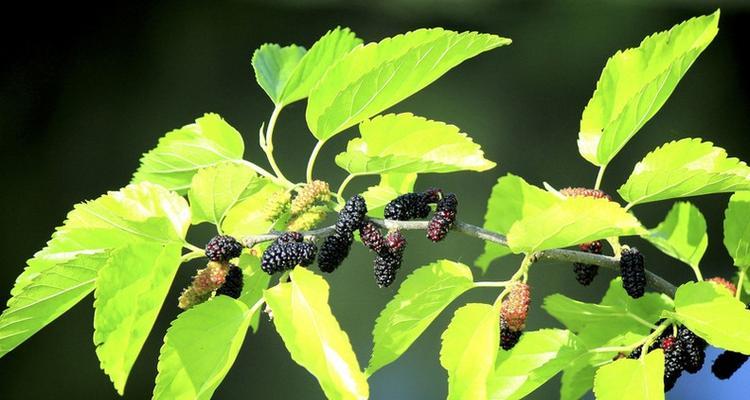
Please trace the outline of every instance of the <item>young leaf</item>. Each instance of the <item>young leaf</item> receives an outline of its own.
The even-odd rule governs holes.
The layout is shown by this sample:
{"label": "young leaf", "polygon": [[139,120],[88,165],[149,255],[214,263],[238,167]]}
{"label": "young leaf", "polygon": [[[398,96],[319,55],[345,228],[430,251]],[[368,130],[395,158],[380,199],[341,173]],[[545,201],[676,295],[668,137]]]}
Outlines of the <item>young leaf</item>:
{"label": "young leaf", "polygon": [[643,400],[664,400],[664,385],[663,381],[664,369],[664,355],[661,348],[648,353],[644,358],[634,359],[621,359],[600,368],[596,373],[594,384],[594,392],[598,400],[638,399]]}
{"label": "young leaf", "polygon": [[545,329],[537,331],[524,333],[519,342],[509,351],[503,351],[498,354],[494,370],[488,383],[488,399],[521,399],[532,392],[559,372],[586,350],[579,345],[576,336],[567,330]]}
{"label": "young leaf", "polygon": [[291,282],[283,283],[265,291],[265,298],[274,315],[273,321],[293,360],[311,372],[318,380],[327,398],[348,398],[364,399],[368,397],[369,388],[365,377],[360,369],[347,335],[340,327],[328,304],[329,287],[325,280],[304,268],[298,267],[291,272]]}
{"label": "young leaf", "polygon": [[201,169],[194,175],[188,195],[190,202],[192,214],[192,224],[198,224],[202,222],[209,222],[220,227],[228,211],[235,205],[254,194],[267,184],[267,179],[258,177],[253,169],[245,165],[232,162],[222,162],[209,167]]}
{"label": "young leaf", "polygon": [[93,291],[98,269],[107,261],[108,253],[104,252],[75,258],[53,266],[31,281],[19,292],[8,301],[8,307],[0,316],[0,358],[6,354],[68,310]]}
{"label": "young leaf", "polygon": [[487,380],[494,367],[499,346],[499,308],[486,304],[470,303],[457,310],[442,337],[442,345],[440,353],[440,363],[448,371],[448,399],[482,399],[487,398]]}
{"label": "young leaf", "polygon": [[[268,287],[271,277],[270,275],[262,271],[260,264],[260,258],[250,254],[247,252],[243,252],[239,259],[239,266],[243,271],[243,290],[239,300],[251,307],[263,298],[263,293]],[[260,313],[255,313],[251,319],[250,326],[256,333],[259,327]]]}
{"label": "young leaf", "polygon": [[736,266],[742,269],[750,267],[750,192],[742,192],[733,194],[729,201],[729,205],[726,211],[723,225],[724,229],[724,244],[733,259]]}
{"label": "young leaf", "polygon": [[370,375],[384,366],[396,360],[427,328],[432,321],[455,299],[473,286],[473,279],[470,269],[462,264],[446,260],[441,260],[415,270],[401,285],[397,294],[388,304],[378,318],[373,332],[374,348],[366,373]]}
{"label": "young leaf", "polygon": [[[500,178],[493,188],[488,203],[485,219],[484,228],[505,234],[509,232],[515,222],[528,216],[537,214],[554,204],[558,203],[561,199],[549,192],[529,184],[520,177],[509,174]],[[474,262],[485,271],[491,262],[498,258],[511,253],[509,249],[495,243],[485,242],[484,253]]]}
{"label": "young leaf", "polygon": [[379,116],[362,122],[359,126],[361,137],[351,140],[347,146],[347,151],[336,156],[336,163],[351,174],[360,175],[390,173],[444,173],[464,170],[483,171],[494,167],[495,163],[485,159],[481,148],[455,126],[419,117],[409,113]]}
{"label": "young leaf", "polygon": [[153,395],[153,400],[189,399],[208,400],[229,371],[238,354],[246,335],[252,316],[258,314],[257,309],[251,310],[242,302],[226,296],[218,296],[180,314],[168,330],[160,353],[158,365],[158,374]]}
{"label": "young leaf", "polygon": [[280,97],[280,102],[285,105],[307,97],[312,89],[320,80],[328,69],[355,47],[362,44],[362,40],[347,28],[338,27],[328,32],[315,43],[296,66],[288,80]]}
{"label": "young leaf", "polygon": [[718,32],[719,10],[713,14],[691,19],[680,24],[665,32],[658,33],[644,39],[640,46],[617,53],[609,59],[598,82],[593,96],[585,108],[581,119],[578,146],[580,154],[591,163],[598,166],[605,166],[637,132],[665,103],[679,81],[703,50],[707,47]]}
{"label": "young leaf", "polygon": [[244,144],[240,133],[232,127],[217,114],[206,114],[194,123],[168,133],[160,139],[157,147],[144,154],[141,159],[141,164],[132,179],[133,183],[148,181],[158,184],[184,195],[190,186],[193,176],[199,169],[210,166],[222,161],[241,161],[244,153]]}
{"label": "young leaf", "polygon": [[131,369],[158,315],[181,260],[181,244],[162,245],[158,243],[143,242],[137,245],[130,245],[113,251],[108,261],[99,271],[95,290],[94,342],[101,367],[110,378],[119,394],[123,395],[126,382]]}
{"label": "young leaf", "polygon": [[386,204],[398,196],[405,193],[412,192],[417,179],[417,174],[413,173],[405,174],[389,174],[380,174],[380,181],[378,185],[369,187],[362,195],[366,201],[368,208],[368,215],[379,217],[383,217],[384,208]]}
{"label": "young leaf", "polygon": [[565,247],[608,237],[633,235],[642,234],[646,232],[637,219],[616,203],[603,199],[584,197],[569,197],[536,214],[527,216],[513,224],[507,236],[509,247],[516,253],[530,253],[555,248]]}
{"label": "young leaf", "polygon": [[674,317],[713,346],[745,354],[750,354],[750,338],[747,334],[750,330],[750,311],[746,310],[745,305],[735,298],[726,290],[706,281],[686,283],[680,286],[677,290],[675,297],[675,308]]}
{"label": "young leaf", "polygon": [[80,255],[90,255],[121,247],[129,243],[143,240],[158,243],[182,243],[190,223],[190,211],[186,201],[175,193],[169,191],[158,185],[148,183],[130,184],[117,192],[110,192],[92,201],[78,204],[68,215],[63,225],[59,227],[45,248],[34,255],[23,272],[17,279],[11,294],[15,296],[36,277],[50,268]]}
{"label": "young leaf", "polygon": [[324,141],[343,130],[377,114],[419,91],[462,62],[488,50],[510,43],[510,40],[493,35],[470,32],[459,33],[436,28],[418,30],[359,47],[346,54],[339,62],[329,69],[310,94],[306,115],[308,127],[317,139]]}
{"label": "young leaf", "polygon": [[636,165],[627,182],[617,189],[621,196],[632,205],[667,199],[743,190],[750,190],[750,167],[735,158],[728,158],[724,149],[714,146],[709,142],[689,138],[665,144],[650,153]]}
{"label": "young leaf", "polygon": [[267,232],[273,225],[274,221],[267,220],[266,205],[270,197],[279,192],[285,191],[286,189],[274,182],[266,178],[258,177],[252,184],[249,191],[243,192],[243,199],[227,210],[221,228],[224,233],[239,238],[248,235],[263,233]]}
{"label": "young leaf", "polygon": [[293,45],[282,47],[276,44],[264,44],[254,52],[251,62],[258,83],[263,89],[275,104],[283,104],[281,97],[291,75],[302,59],[306,52],[304,47]]}
{"label": "young leaf", "polygon": [[643,237],[666,254],[686,263],[692,267],[697,268],[708,246],[707,228],[705,219],[698,208],[687,202],[681,202],[674,205],[663,222],[650,231]]}

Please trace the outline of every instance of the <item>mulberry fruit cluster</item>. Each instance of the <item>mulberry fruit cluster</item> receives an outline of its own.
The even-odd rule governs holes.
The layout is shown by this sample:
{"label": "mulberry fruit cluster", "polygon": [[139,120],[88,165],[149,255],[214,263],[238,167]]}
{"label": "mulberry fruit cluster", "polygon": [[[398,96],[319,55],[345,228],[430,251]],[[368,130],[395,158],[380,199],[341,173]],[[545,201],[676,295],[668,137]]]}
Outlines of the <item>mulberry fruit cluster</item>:
{"label": "mulberry fruit cluster", "polygon": [[[574,272],[577,280],[581,285],[586,286],[590,285],[598,274],[599,266],[581,263],[574,263]],[[586,243],[579,245],[580,250],[594,254],[602,254],[602,245],[600,241],[595,241],[590,243]]]}
{"label": "mulberry fruit cluster", "polygon": [[517,283],[512,288],[506,299],[503,302],[501,306],[500,331],[500,343],[502,348],[509,351],[519,340],[523,332],[528,314],[531,296],[530,287],[525,283]]}
{"label": "mulberry fruit cluster", "polygon": [[438,189],[428,189],[428,191],[403,194],[397,197],[386,205],[383,216],[387,219],[404,221],[421,218],[426,218],[429,214],[431,210],[430,205],[436,203],[439,199],[442,192]]}
{"label": "mulberry fruit cluster", "polygon": [[385,245],[377,255],[374,261],[374,274],[377,285],[382,288],[390,286],[395,280],[397,272],[400,268],[402,263],[403,254],[406,244],[406,240],[400,231],[395,231],[388,234],[385,239]]}
{"label": "mulberry fruit cluster", "polygon": [[261,257],[261,269],[268,274],[272,274],[291,269],[298,265],[308,266],[314,262],[316,256],[317,248],[312,242],[304,241],[302,235],[297,232],[286,232],[277,238],[263,253]]}
{"label": "mulberry fruit cluster", "polygon": [[226,262],[209,261],[205,268],[198,270],[196,274],[192,279],[191,285],[183,290],[178,301],[178,307],[182,309],[188,309],[207,300],[212,296],[213,292],[222,286],[225,282],[228,271],[232,265]]}
{"label": "mulberry fruit cluster", "polygon": [[427,238],[434,242],[440,241],[444,239],[448,232],[452,227],[456,219],[458,203],[457,197],[452,193],[448,193],[437,202],[436,210],[432,218],[429,223],[427,231]]}
{"label": "mulberry fruit cluster", "polygon": [[205,247],[205,253],[208,259],[212,261],[223,262],[240,256],[243,248],[243,245],[234,238],[226,235],[220,235],[211,239]]}
{"label": "mulberry fruit cluster", "polygon": [[359,195],[355,195],[349,199],[339,213],[334,233],[327,237],[321,246],[320,253],[318,257],[318,264],[321,271],[329,273],[337,269],[348,255],[353,241],[353,233],[365,224],[367,210],[367,206],[363,197]]}
{"label": "mulberry fruit cluster", "polygon": [[241,269],[237,266],[231,265],[228,270],[223,284],[216,290],[216,295],[225,295],[236,299],[240,297],[244,285],[243,282],[243,273]]}
{"label": "mulberry fruit cluster", "polygon": [[[664,352],[664,382],[665,392],[673,388],[676,382],[683,372],[687,372],[691,374],[697,373],[703,366],[705,359],[705,350],[707,346],[706,342],[684,326],[678,327],[676,336],[673,335],[674,329],[668,327],[649,347],[649,352],[660,347]],[[640,346],[627,356],[633,359],[640,357],[642,352],[642,347]]]}
{"label": "mulberry fruit cluster", "polygon": [[645,292],[646,279],[643,255],[639,252],[637,248],[626,248],[621,251],[620,264],[620,272],[622,279],[623,287],[631,298],[641,298]]}

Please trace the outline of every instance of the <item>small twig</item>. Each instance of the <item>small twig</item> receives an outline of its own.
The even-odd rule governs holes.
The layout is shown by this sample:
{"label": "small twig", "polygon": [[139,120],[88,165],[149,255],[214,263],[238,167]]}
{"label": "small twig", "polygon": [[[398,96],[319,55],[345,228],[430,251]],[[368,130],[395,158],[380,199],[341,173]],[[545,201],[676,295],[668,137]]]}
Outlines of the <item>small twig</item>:
{"label": "small twig", "polygon": [[[616,271],[620,270],[619,260],[614,257],[567,249],[553,249],[534,253],[532,261],[542,261],[546,260],[595,265]],[[506,246],[508,245],[506,237],[502,234],[456,220],[452,230],[472,237]],[[426,230],[430,221],[401,221],[377,219],[370,219],[374,224],[381,228],[388,229],[413,230]],[[647,283],[654,289],[671,297],[675,294],[676,288],[673,284],[661,277],[647,270],[646,273]],[[245,238],[243,242],[248,248],[260,243],[275,240],[283,232],[273,232],[268,234],[251,236]],[[336,226],[329,226],[305,232],[301,232],[304,237],[314,240],[334,232]]]}

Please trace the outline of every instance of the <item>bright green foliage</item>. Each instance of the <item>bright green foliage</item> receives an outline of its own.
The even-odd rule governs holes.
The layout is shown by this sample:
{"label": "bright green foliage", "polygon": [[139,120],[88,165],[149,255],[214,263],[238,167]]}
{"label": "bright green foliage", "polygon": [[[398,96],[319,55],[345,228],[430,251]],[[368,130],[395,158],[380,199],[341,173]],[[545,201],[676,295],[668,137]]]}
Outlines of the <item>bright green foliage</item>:
{"label": "bright green foliage", "polygon": [[483,399],[487,397],[487,382],[489,374],[493,371],[499,346],[499,307],[486,304],[469,303],[456,311],[448,327],[442,335],[442,345],[440,353],[440,364],[448,371],[448,399]]}
{"label": "bright green foliage", "polygon": [[98,270],[106,261],[108,254],[105,252],[96,254],[74,258],[53,266],[31,281],[8,302],[8,307],[0,317],[0,358],[68,310],[93,291]]}
{"label": "bright green foliage", "polygon": [[493,35],[470,32],[459,33],[436,28],[418,30],[359,47],[345,55],[340,61],[330,68],[310,94],[306,115],[308,127],[317,139],[325,141],[339,132],[379,113],[419,91],[462,62],[488,50],[510,43],[510,40]]}
{"label": "bright green foliage", "polygon": [[555,248],[565,247],[608,237],[633,235],[645,233],[645,230],[637,219],[616,203],[607,200],[587,197],[570,197],[558,201],[553,205],[535,214],[527,216],[514,223],[507,235],[509,247],[516,253],[522,252],[527,253]]}
{"label": "bright green foliage", "polygon": [[750,192],[740,192],[734,194],[730,199],[728,208],[726,209],[724,223],[724,244],[733,259],[736,266],[742,269],[750,268]]}
{"label": "bright green foliage", "polygon": [[265,298],[274,315],[273,322],[291,355],[292,359],[312,373],[318,380],[326,396],[330,399],[364,399],[368,397],[369,388],[365,377],[360,369],[347,335],[340,327],[332,313],[328,303],[329,287],[325,280],[304,268],[298,267],[291,272],[291,282],[279,284],[265,291]]}
{"label": "bright green foliage", "polygon": [[644,159],[637,163],[627,182],[617,189],[621,196],[632,205],[667,199],[744,190],[750,190],[750,167],[735,158],[728,158],[725,150],[714,146],[709,142],[689,138],[670,142],[649,153]]}
{"label": "bright green foliage", "polygon": [[181,245],[175,244],[144,243],[124,247],[113,251],[108,261],[99,271],[95,290],[94,342],[101,367],[110,377],[118,393],[122,395],[130,371],[158,315],[180,263]]}
{"label": "bright green foliage", "polygon": [[[243,252],[239,259],[239,266],[243,271],[243,281],[244,283],[242,293],[239,300],[251,307],[263,298],[263,293],[268,287],[271,280],[271,276],[261,270],[259,257],[253,256],[247,252]],[[252,317],[250,325],[254,332],[258,331],[260,319],[260,313],[255,313]]]}
{"label": "bright green foliage", "polygon": [[619,52],[609,59],[597,84],[597,88],[582,114],[578,144],[579,152],[587,160],[597,166],[605,166],[655,113],[659,111],[675,88],[679,81],[703,50],[707,47],[718,32],[719,10],[713,14],[691,19],[680,24],[665,32],[658,33],[644,39],[639,47]]}
{"label": "bright green foliage", "polygon": [[488,399],[496,400],[513,399],[520,399],[532,392],[559,372],[578,357],[584,350],[578,343],[577,337],[568,330],[548,329],[524,333],[519,342],[509,351],[502,351],[498,354],[494,371],[488,383]]}
{"label": "bright green foliage", "polygon": [[[560,201],[556,195],[535,186],[528,184],[523,178],[509,174],[500,178],[493,188],[488,203],[485,218],[484,228],[505,234],[509,232],[514,223],[529,216],[537,214]],[[491,262],[498,258],[511,253],[508,248],[495,243],[485,242],[484,253],[474,262],[485,271]]]}
{"label": "bright green foliage", "polygon": [[592,389],[596,371],[596,368],[586,363],[578,362],[565,369],[561,378],[560,400],[578,400],[587,392]]}
{"label": "bright green foliage", "polygon": [[652,400],[660,400],[665,398],[663,378],[664,370],[664,354],[660,348],[647,354],[644,358],[636,359],[621,359],[602,367],[597,371],[594,386],[594,392],[598,400],[624,400],[629,399]]}
{"label": "bright green foliage", "polygon": [[247,165],[230,162],[222,162],[209,167],[201,169],[194,175],[188,195],[192,213],[192,224],[198,224],[202,222],[209,222],[220,227],[225,216],[234,206],[259,191],[268,183],[267,179],[258,177],[254,170]]}
{"label": "bright green foliage", "polygon": [[240,133],[231,126],[217,114],[206,114],[194,123],[168,133],[160,139],[157,147],[143,155],[140,166],[133,176],[132,183],[137,183],[147,181],[158,184],[184,195],[190,186],[194,174],[200,169],[226,160],[235,161],[241,161],[244,153],[244,143]]}
{"label": "bright green foliage", "polygon": [[674,317],[710,344],[714,346],[750,355],[750,338],[747,334],[750,330],[750,311],[745,309],[745,305],[730,295],[728,291],[709,282],[692,282],[681,285],[678,289],[675,296],[675,310]]}
{"label": "bright green foliage", "polygon": [[268,199],[275,193],[287,190],[280,185],[266,178],[258,177],[248,186],[248,190],[243,193],[242,199],[226,212],[224,220],[221,226],[221,230],[226,234],[239,238],[248,235],[263,233],[268,231],[273,225],[273,221],[268,221],[265,208]]}
{"label": "bright green foliage", "polygon": [[293,45],[284,47],[273,44],[265,44],[255,51],[252,59],[252,63],[258,83],[276,105],[283,106],[307,97],[314,86],[323,76],[327,69],[352,49],[363,42],[347,28],[339,27],[328,32],[322,37],[306,52],[303,47]]}
{"label": "bright green foliage", "polygon": [[74,258],[79,255],[89,255],[120,247],[132,242],[145,241],[160,243],[182,243],[190,222],[190,212],[186,200],[159,186],[148,183],[130,185],[116,192],[110,192],[93,201],[78,204],[68,215],[63,225],[59,227],[44,249],[35,254],[24,271],[17,279],[11,294],[15,296],[35,278],[49,268]]}
{"label": "bright green foliage", "polygon": [[453,301],[460,295],[473,286],[473,279],[470,269],[462,264],[446,260],[441,260],[415,270],[401,285],[398,292],[378,317],[373,333],[374,346],[372,356],[367,371],[368,376],[386,365],[396,360],[427,328],[438,315]]}
{"label": "bright green foliage", "polygon": [[189,399],[204,400],[210,399],[216,389],[228,372],[235,360],[245,338],[252,316],[258,314],[258,309],[251,310],[244,303],[226,296],[218,296],[180,314],[168,330],[159,357],[157,378],[153,396],[155,400]]}
{"label": "bright green foliage", "polygon": [[436,121],[432,121],[409,113],[390,114],[363,121],[359,126],[361,137],[352,140],[348,143],[346,152],[338,154],[335,162],[350,173],[359,175],[389,173],[444,173],[464,170],[483,171],[494,167],[495,163],[485,159],[481,148],[455,126]]}
{"label": "bright green foliage", "polygon": [[395,174],[390,173],[386,174],[381,174],[379,184],[368,188],[362,195],[366,201],[368,206],[368,214],[372,216],[383,217],[384,208],[386,204],[398,196],[412,191],[417,179],[417,173],[401,174]]}
{"label": "bright green foliage", "polygon": [[643,237],[664,253],[686,263],[692,267],[697,268],[708,246],[707,228],[705,219],[698,208],[687,202],[679,202],[674,205],[665,219],[655,228],[651,230]]}

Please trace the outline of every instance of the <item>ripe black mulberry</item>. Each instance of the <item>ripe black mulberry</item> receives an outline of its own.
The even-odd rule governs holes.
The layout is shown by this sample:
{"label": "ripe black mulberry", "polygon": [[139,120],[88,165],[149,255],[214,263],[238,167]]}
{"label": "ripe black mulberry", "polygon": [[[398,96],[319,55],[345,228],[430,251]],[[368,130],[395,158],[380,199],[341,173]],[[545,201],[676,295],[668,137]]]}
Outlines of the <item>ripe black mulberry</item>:
{"label": "ripe black mulberry", "polygon": [[427,232],[427,236],[431,241],[436,242],[443,240],[453,225],[456,219],[458,202],[454,193],[447,193],[437,204],[436,211],[431,220],[428,226]]}
{"label": "ripe black mulberry", "polygon": [[225,295],[236,299],[240,297],[243,287],[243,274],[241,269],[235,265],[231,265],[228,271],[224,282],[221,287],[217,288],[216,295]]}
{"label": "ripe black mulberry", "polygon": [[387,219],[403,221],[411,220],[417,218],[426,218],[429,214],[431,210],[429,201],[435,197],[434,191],[427,194],[423,193],[409,193],[398,196],[386,205],[384,211],[384,217]]}
{"label": "ripe black mulberry", "polygon": [[623,287],[632,298],[641,298],[645,292],[646,278],[644,264],[644,257],[636,247],[623,249],[621,253],[620,265]]}
{"label": "ripe black mulberry", "polygon": [[685,370],[689,373],[694,374],[702,369],[705,359],[705,351],[707,344],[705,340],[699,337],[694,333],[682,325],[678,330],[678,338],[684,348],[685,354]]}
{"label": "ripe black mulberry", "polygon": [[321,271],[324,272],[330,273],[337,269],[348,255],[353,241],[353,236],[350,234],[343,234],[336,232],[326,238],[321,246],[318,258],[318,264]]}
{"label": "ripe black mulberry", "polygon": [[390,286],[395,280],[397,272],[401,265],[402,259],[400,255],[389,253],[377,256],[374,261],[374,277],[379,287],[384,288]]}
{"label": "ripe black mulberry", "polygon": [[209,260],[223,262],[240,256],[243,248],[243,245],[234,238],[227,235],[220,235],[211,239],[205,247],[205,253]]}
{"label": "ripe black mulberry", "polygon": [[501,317],[500,322],[500,346],[505,350],[509,350],[513,348],[518,342],[524,331],[516,331],[509,328],[506,321]]}
{"label": "ripe black mulberry", "polygon": [[310,242],[281,242],[277,241],[265,250],[261,258],[261,269],[266,273],[271,274],[294,268],[297,265],[308,266],[314,261],[317,250],[316,246]]}
{"label": "ripe black mulberry", "polygon": [[367,211],[367,206],[364,198],[360,195],[355,195],[348,200],[340,212],[336,224],[336,232],[340,234],[351,235],[362,226],[365,222]]}
{"label": "ripe black mulberry", "polygon": [[[574,263],[574,270],[576,279],[581,285],[586,286],[590,285],[598,273],[599,266],[590,264]],[[578,246],[582,251],[594,254],[601,254],[602,250],[602,245],[600,241],[594,241],[596,242],[585,243]]]}

